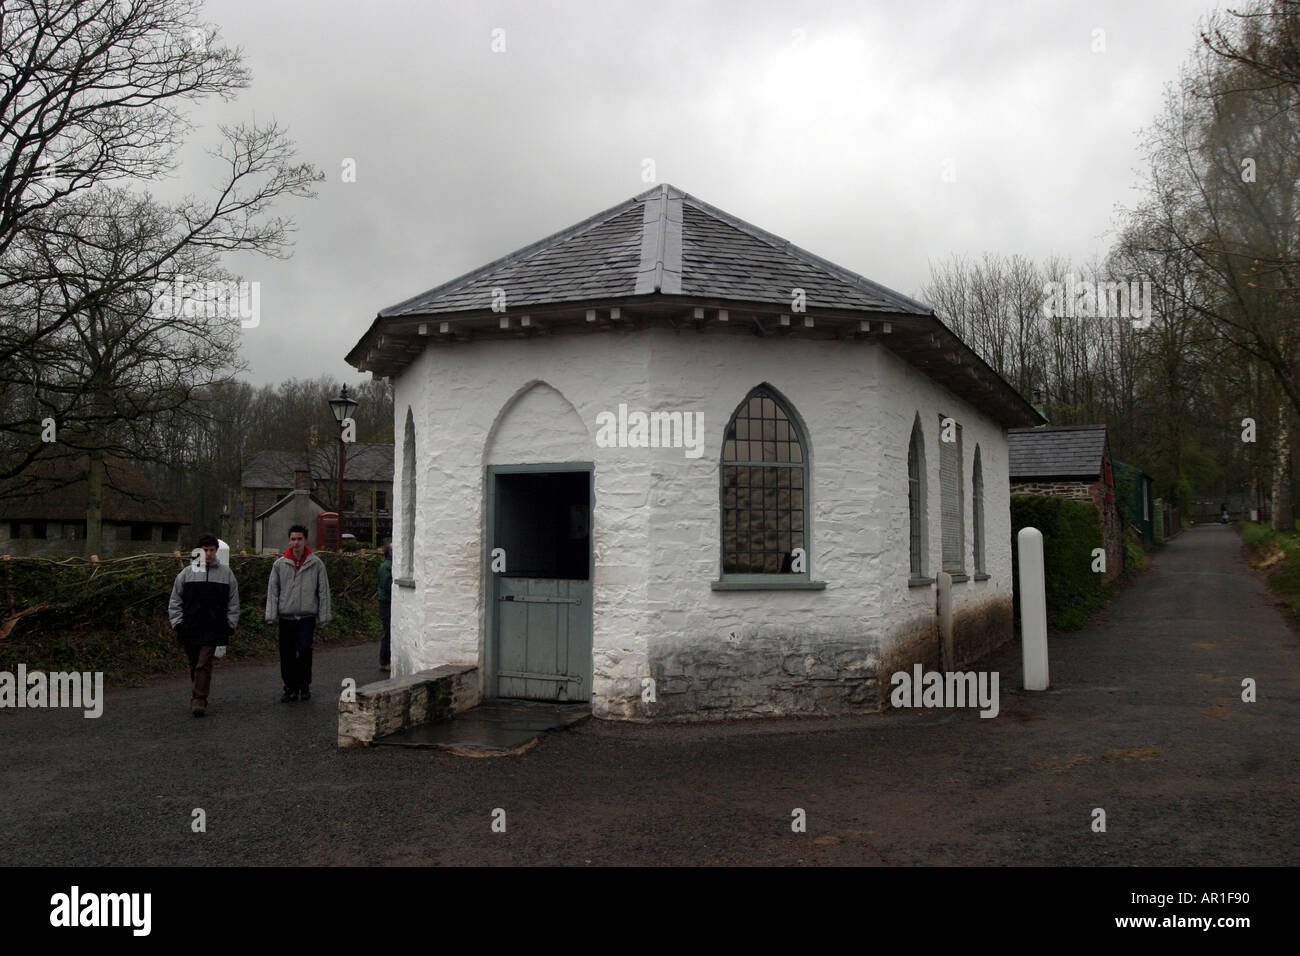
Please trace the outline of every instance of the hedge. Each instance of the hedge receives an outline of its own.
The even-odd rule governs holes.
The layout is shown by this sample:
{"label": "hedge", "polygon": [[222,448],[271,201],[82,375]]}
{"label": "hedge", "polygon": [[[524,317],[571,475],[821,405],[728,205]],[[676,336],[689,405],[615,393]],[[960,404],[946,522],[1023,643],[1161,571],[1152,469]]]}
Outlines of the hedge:
{"label": "hedge", "polygon": [[[31,671],[103,671],[107,682],[118,684],[189,669],[183,651],[171,631],[167,611],[172,582],[188,559],[162,555],[142,555],[94,563],[77,558],[56,561],[39,558],[9,558],[0,561],[0,671],[14,672],[20,662]],[[377,572],[382,558],[377,552],[351,553],[316,552],[325,564],[331,588],[332,622],[317,629],[316,643],[340,645],[378,639]],[[278,657],[278,628],[265,624],[266,589],[275,555],[234,555],[230,562],[240,588],[241,624],[230,646],[227,661]]]}
{"label": "hedge", "polygon": [[1023,527],[1035,527],[1044,535],[1045,583],[1048,625],[1064,630],[1081,628],[1114,592],[1101,583],[1101,574],[1092,571],[1094,549],[1103,547],[1098,509],[1092,503],[1052,496],[1015,495],[1011,497],[1013,572],[1017,583],[1015,603],[1017,620],[1019,616],[1019,560],[1016,536]]}

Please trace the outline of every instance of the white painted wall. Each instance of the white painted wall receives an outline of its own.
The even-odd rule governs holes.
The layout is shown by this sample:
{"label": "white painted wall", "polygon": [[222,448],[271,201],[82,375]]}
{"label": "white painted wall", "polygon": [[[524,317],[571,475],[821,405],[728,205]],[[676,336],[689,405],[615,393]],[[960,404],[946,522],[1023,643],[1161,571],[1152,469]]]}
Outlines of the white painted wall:
{"label": "white painted wall", "polygon": [[[876,709],[880,695],[873,682],[882,658],[905,642],[910,628],[933,621],[934,587],[908,589],[907,442],[918,410],[925,426],[930,562],[941,554],[938,499],[939,413],[949,414],[962,423],[967,553],[973,526],[971,469],[977,442],[983,451],[988,580],[955,585],[954,612],[1011,591],[1006,439],[999,426],[870,340],[831,342],[656,330],[430,346],[395,382],[398,463],[407,407],[413,410],[418,448],[415,588],[394,587],[393,656],[395,675],[448,663],[483,662],[484,474],[486,464],[586,461],[595,462],[593,711],[607,717],[697,717]],[[749,390],[766,381],[786,397],[806,427],[813,475],[809,550],[812,578],[827,582],[824,591],[712,591],[720,570],[719,460],[723,428]],[[679,449],[597,448],[596,416],[621,404],[636,409],[703,413],[706,441],[704,456],[692,460]],[[656,679],[658,703],[642,707],[642,677]],[[394,532],[396,554],[406,530],[399,523]],[[399,466],[396,500],[405,494]]]}

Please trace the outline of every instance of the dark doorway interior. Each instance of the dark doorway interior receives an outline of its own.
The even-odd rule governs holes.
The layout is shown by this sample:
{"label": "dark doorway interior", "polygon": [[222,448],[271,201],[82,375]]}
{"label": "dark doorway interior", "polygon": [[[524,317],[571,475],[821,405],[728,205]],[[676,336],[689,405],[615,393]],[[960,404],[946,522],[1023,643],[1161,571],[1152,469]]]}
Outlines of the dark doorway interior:
{"label": "dark doorway interior", "polygon": [[590,474],[586,472],[497,474],[494,546],[506,551],[506,577],[588,580],[590,571]]}

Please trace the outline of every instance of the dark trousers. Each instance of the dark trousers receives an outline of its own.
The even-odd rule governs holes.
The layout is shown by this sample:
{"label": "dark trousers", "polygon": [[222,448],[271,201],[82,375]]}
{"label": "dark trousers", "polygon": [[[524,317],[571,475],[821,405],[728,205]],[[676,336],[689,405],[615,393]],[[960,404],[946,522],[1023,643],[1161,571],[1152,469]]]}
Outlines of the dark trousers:
{"label": "dark trousers", "polygon": [[379,601],[379,612],[383,627],[380,649],[380,663],[382,667],[390,664],[391,633],[391,602]]}
{"label": "dark trousers", "polygon": [[209,645],[187,645],[186,650],[190,665],[190,671],[192,683],[192,697],[206,701],[210,688],[212,675],[213,659],[215,648]]}
{"label": "dark trousers", "polygon": [[299,691],[309,689],[311,682],[312,647],[316,618],[312,616],[298,619],[279,618],[279,644],[282,680],[286,691]]}

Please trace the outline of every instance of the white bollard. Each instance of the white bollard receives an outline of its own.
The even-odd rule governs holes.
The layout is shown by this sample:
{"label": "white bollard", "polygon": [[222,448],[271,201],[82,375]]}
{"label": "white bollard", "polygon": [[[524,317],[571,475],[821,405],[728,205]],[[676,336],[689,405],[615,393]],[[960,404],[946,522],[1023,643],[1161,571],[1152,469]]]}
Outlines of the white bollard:
{"label": "white bollard", "polygon": [[1049,683],[1043,539],[1039,529],[1027,527],[1020,530],[1017,537],[1022,640],[1023,678],[1024,690],[1048,690]]}
{"label": "white bollard", "polygon": [[[218,537],[218,545],[217,556],[220,563],[229,566],[230,549],[229,544]],[[214,650],[214,657],[224,657],[227,652],[227,645],[220,645]]]}

